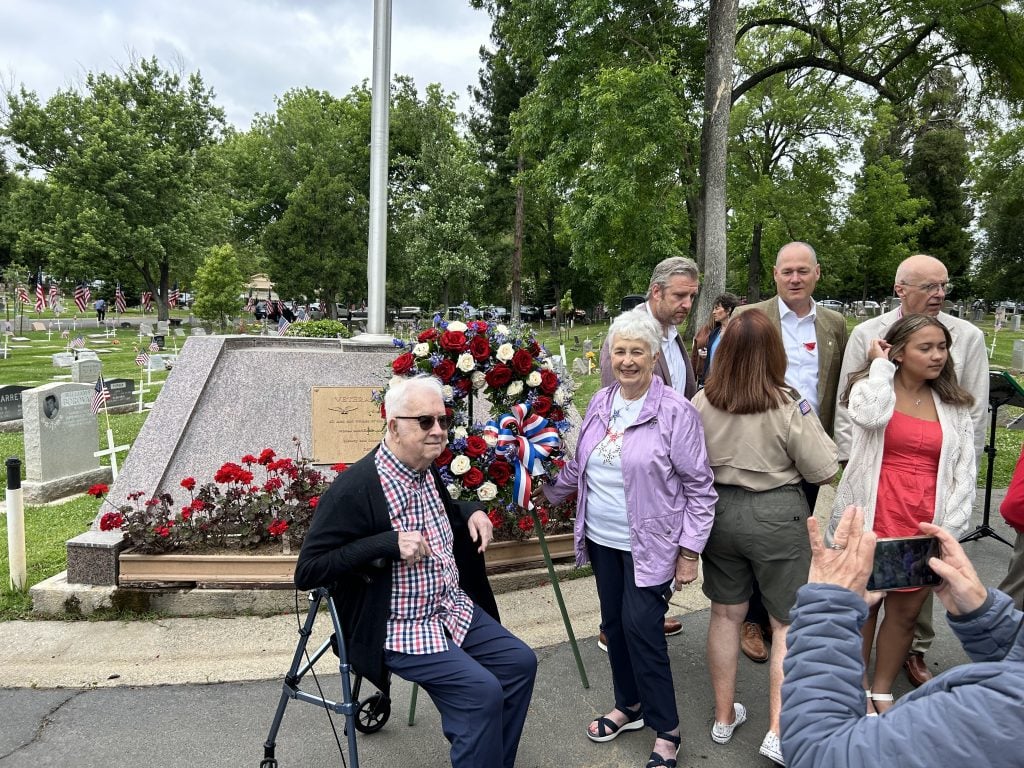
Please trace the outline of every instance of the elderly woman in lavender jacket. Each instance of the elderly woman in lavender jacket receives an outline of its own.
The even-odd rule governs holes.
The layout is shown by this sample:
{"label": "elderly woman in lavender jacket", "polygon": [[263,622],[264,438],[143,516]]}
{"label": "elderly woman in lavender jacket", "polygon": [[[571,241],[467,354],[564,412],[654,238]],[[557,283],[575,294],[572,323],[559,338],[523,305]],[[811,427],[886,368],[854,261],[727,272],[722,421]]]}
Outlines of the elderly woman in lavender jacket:
{"label": "elderly woman in lavender jacket", "polygon": [[594,742],[608,742],[623,732],[650,726],[657,735],[647,768],[674,768],[680,742],[678,717],[663,623],[671,587],[696,580],[698,556],[710,534],[716,499],[700,418],[687,400],[653,375],[661,340],[661,329],[645,311],[620,314],[609,329],[609,348],[615,383],[594,395],[584,419],[575,457],[552,482],[538,491],[554,504],[578,493],[575,539],[577,564],[591,562],[594,569],[614,688],[614,709],[591,722],[585,733]]}

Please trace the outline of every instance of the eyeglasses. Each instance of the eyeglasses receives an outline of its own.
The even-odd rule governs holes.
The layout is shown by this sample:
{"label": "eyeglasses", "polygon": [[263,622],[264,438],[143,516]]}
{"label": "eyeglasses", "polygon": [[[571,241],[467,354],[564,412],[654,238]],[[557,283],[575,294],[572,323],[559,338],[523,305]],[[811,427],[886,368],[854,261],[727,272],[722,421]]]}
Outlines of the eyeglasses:
{"label": "eyeglasses", "polygon": [[934,295],[940,293],[947,294],[951,292],[953,288],[953,284],[949,282],[941,283],[928,283],[919,285],[903,282],[901,284],[916,288],[929,295]]}
{"label": "eyeglasses", "polygon": [[435,420],[441,429],[447,431],[452,422],[452,418],[446,415],[439,416],[427,415],[421,415],[419,416],[395,416],[396,419],[413,420],[417,421],[421,429],[425,432],[430,430],[434,426]]}

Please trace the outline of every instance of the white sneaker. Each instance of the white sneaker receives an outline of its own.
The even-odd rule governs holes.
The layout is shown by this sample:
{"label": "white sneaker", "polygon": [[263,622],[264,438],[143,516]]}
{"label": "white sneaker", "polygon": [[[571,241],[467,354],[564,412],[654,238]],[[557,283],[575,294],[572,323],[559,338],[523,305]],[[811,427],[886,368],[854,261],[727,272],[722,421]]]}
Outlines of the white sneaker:
{"label": "white sneaker", "polygon": [[779,737],[776,733],[769,731],[764,738],[759,749],[760,754],[770,759],[781,766],[785,766],[785,764],[781,749],[781,745]]}
{"label": "white sneaker", "polygon": [[721,744],[725,744],[730,741],[736,728],[743,724],[747,718],[747,713],[745,707],[739,703],[734,703],[734,721],[730,724],[725,724],[715,721],[711,731],[711,736],[714,742]]}

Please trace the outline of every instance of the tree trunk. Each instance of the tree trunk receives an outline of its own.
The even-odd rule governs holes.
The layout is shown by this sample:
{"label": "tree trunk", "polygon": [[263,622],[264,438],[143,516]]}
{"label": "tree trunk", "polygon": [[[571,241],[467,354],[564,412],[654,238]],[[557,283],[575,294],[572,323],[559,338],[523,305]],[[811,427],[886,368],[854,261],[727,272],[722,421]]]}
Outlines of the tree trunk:
{"label": "tree trunk", "polygon": [[748,266],[748,277],[747,300],[751,303],[760,301],[760,284],[762,269],[761,251],[763,228],[763,222],[758,222],[754,227]]}
{"label": "tree trunk", "polygon": [[[521,181],[516,186],[514,225],[514,236],[511,266],[511,319],[518,320],[520,316],[520,309],[522,301],[522,254],[525,222],[524,187]],[[521,177],[525,163],[523,154],[518,154],[517,159],[517,176]]]}
{"label": "tree trunk", "polygon": [[169,308],[167,303],[170,283],[169,274],[169,263],[165,261],[160,263],[159,294],[155,299],[157,310],[157,319],[163,321],[169,320]]}
{"label": "tree trunk", "polygon": [[727,233],[726,196],[728,134],[731,105],[733,64],[737,26],[738,0],[711,0],[709,15],[708,50],[706,59],[705,108],[701,139],[701,207],[698,219],[698,261],[703,264],[704,277],[696,314],[696,322],[701,322],[711,313],[713,298],[723,292],[725,285]]}

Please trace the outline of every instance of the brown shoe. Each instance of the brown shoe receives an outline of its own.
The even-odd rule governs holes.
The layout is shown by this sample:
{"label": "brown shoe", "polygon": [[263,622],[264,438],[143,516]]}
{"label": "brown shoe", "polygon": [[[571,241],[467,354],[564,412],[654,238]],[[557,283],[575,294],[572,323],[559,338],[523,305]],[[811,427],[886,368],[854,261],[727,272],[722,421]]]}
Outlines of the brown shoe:
{"label": "brown shoe", "polygon": [[933,675],[923,657],[923,653],[911,652],[907,657],[903,665],[905,671],[908,679],[915,688],[920,686],[929,680],[932,679]]}
{"label": "brown shoe", "polygon": [[748,658],[757,663],[763,663],[767,661],[769,657],[769,653],[765,643],[763,633],[761,628],[757,623],[749,622],[743,622],[741,630],[741,641],[740,646],[742,651]]}
{"label": "brown shoe", "polygon": [[664,636],[673,636],[682,632],[683,627],[681,622],[673,618],[666,617],[664,621]]}

